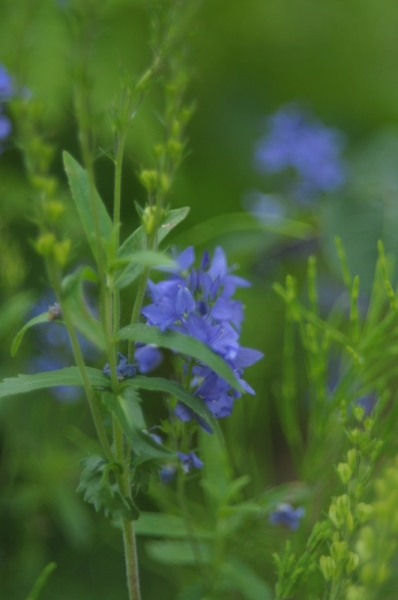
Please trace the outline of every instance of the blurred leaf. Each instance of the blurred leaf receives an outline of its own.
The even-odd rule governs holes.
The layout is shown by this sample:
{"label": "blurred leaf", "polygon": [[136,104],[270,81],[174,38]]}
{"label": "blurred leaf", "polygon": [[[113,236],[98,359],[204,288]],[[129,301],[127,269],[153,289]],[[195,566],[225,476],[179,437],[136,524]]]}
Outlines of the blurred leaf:
{"label": "blurred leaf", "polygon": [[49,318],[48,319],[49,314],[47,310],[46,312],[39,315],[33,318],[25,324],[15,337],[12,343],[11,350],[11,355],[14,357],[16,354],[26,331],[31,327],[35,325],[47,322],[48,324]]}
{"label": "blurred leaf", "polygon": [[[144,226],[141,226],[129,236],[121,246],[118,252],[118,258],[122,259],[146,250],[147,238]],[[190,209],[187,207],[178,209],[170,210],[165,220],[158,231],[158,244],[162,241],[174,227],[184,220],[188,214]],[[136,279],[142,271],[143,264],[131,263],[115,276],[116,286],[120,289],[124,288]]]}
{"label": "blurred leaf", "polygon": [[[180,541],[148,541],[145,546],[147,553],[152,559],[163,564],[170,565],[196,565],[196,561],[190,542]],[[208,546],[203,544],[199,544],[202,560],[204,563],[211,563],[211,554]]]}
{"label": "blurred leaf", "polygon": [[[67,174],[72,194],[74,200],[85,231],[87,239],[91,247],[94,257],[97,257],[97,247],[95,231],[93,223],[93,219],[89,180],[86,172],[69,153],[64,152],[63,155],[65,170]],[[113,228],[112,222],[104,205],[97,191],[95,189],[95,201],[97,205],[99,223],[101,235],[105,240],[109,240],[112,234]]]}
{"label": "blurred leaf", "polygon": [[42,572],[39,576],[27,598],[27,600],[37,600],[43,588],[53,571],[57,568],[57,564],[55,562],[51,562],[44,568]]}
{"label": "blurred leaf", "polygon": [[190,356],[207,365],[230,384],[234,388],[242,392],[244,392],[232,371],[224,360],[203,343],[193,337],[174,331],[169,331],[162,333],[157,327],[140,324],[134,324],[123,328],[116,334],[116,339],[126,339],[146,344],[154,344],[160,347],[167,348],[186,355]]}
{"label": "blurred leaf", "polygon": [[94,271],[88,267],[84,267],[79,269],[74,273],[65,277],[62,283],[62,290],[64,298],[64,303],[66,311],[70,316],[74,325],[83,335],[100,349],[105,351],[105,344],[103,332],[101,324],[92,314],[88,308],[85,301],[83,289],[83,280],[95,281],[96,275]]}
{"label": "blurred leaf", "polygon": [[341,266],[335,246],[335,236],[340,237],[346,253],[349,270],[354,276],[359,275],[362,289],[371,290],[377,257],[377,241],[382,237],[383,219],[383,212],[381,203],[363,201],[353,197],[342,196],[334,198],[323,210],[324,237],[321,238],[326,255],[335,272],[340,274]]}
{"label": "blurred leaf", "polygon": [[221,571],[227,581],[227,589],[237,589],[249,600],[272,600],[273,596],[270,586],[265,582],[254,572],[240,561],[235,558],[231,559],[228,559],[222,564]]}
{"label": "blurred leaf", "polygon": [[7,301],[2,304],[0,311],[0,338],[6,335],[11,328],[23,319],[24,314],[31,308],[32,302],[32,296],[30,292],[22,292],[15,295]]}
{"label": "blurred leaf", "polygon": [[[177,264],[168,256],[165,254],[151,250],[145,250],[143,251],[139,251],[133,254],[127,255],[125,257],[117,259],[114,270],[119,269],[124,266],[139,265],[142,267],[158,267],[163,266],[171,268],[177,268]],[[114,284],[116,288],[122,288],[132,282],[122,274],[115,278]]]}
{"label": "blurred leaf", "polygon": [[[0,382],[0,398],[29,392],[40,389],[63,385],[83,385],[79,369],[76,367],[68,367],[63,369],[46,372],[30,375],[25,375],[21,374],[14,378],[8,378]],[[87,366],[86,370],[92,386],[105,387],[110,387],[110,380],[101,371]]]}
{"label": "blurred leaf", "polygon": [[238,212],[217,216],[196,225],[179,236],[178,240],[189,241],[189,244],[195,245],[204,245],[216,239],[221,235],[229,233],[235,233],[245,231],[268,231],[279,234],[283,236],[296,238],[305,240],[314,235],[314,228],[307,223],[281,218],[274,223],[271,219],[268,223],[261,220],[246,212]]}
{"label": "blurred leaf", "polygon": [[80,461],[84,466],[77,492],[83,492],[85,501],[94,505],[97,512],[103,509],[106,516],[120,517],[132,520],[138,519],[139,515],[138,509],[130,498],[121,494],[116,483],[111,483],[109,479],[111,471],[121,474],[124,468],[118,463],[109,463],[100,456],[92,455]]}
{"label": "blurred leaf", "polygon": [[187,391],[183,386],[176,382],[161,378],[140,376],[138,375],[123,382],[121,386],[126,386],[138,389],[144,389],[165,392],[175,397],[189,407],[215,431],[221,436],[219,425],[217,421],[205,404],[201,399]]}
{"label": "blurred leaf", "polygon": [[[180,538],[184,538],[188,537],[185,522],[181,517],[167,514],[145,512],[141,514],[139,521],[134,528],[137,535],[159,537]],[[194,527],[195,535],[200,538],[209,539],[213,538],[213,533],[209,531],[205,531],[201,529]]]}
{"label": "blurred leaf", "polygon": [[200,583],[196,583],[182,590],[177,596],[175,600],[211,600],[209,596],[205,597],[206,591],[206,587]]}
{"label": "blurred leaf", "polygon": [[114,415],[120,424],[133,452],[148,459],[161,459],[170,458],[176,456],[173,452],[162,445],[157,443],[147,432],[143,431],[145,424],[143,417],[138,394],[130,387],[125,389],[117,396],[110,392],[103,392],[101,396],[104,403]]}

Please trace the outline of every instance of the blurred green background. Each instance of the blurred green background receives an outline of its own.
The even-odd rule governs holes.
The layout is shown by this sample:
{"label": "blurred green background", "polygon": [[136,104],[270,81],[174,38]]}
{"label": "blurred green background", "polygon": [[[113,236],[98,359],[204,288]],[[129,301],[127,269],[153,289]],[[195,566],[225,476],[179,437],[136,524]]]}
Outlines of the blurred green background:
{"label": "blurred green background", "polygon": [[[388,252],[397,250],[398,215],[394,202],[398,188],[398,35],[398,4],[392,0],[275,0],[204,0],[191,27],[189,67],[193,75],[188,95],[197,102],[197,110],[188,128],[189,153],[179,172],[172,196],[172,207],[191,206],[191,214],[172,236],[181,246],[195,242],[199,252],[221,243],[227,246],[231,262],[240,263],[240,273],[253,281],[253,287],[239,293],[247,308],[241,343],[265,351],[265,360],[249,370],[248,380],[258,395],[241,399],[223,428],[236,476],[248,473],[252,479],[245,492],[248,496],[259,494],[268,486],[296,478],[278,420],[284,306],[270,287],[292,271],[303,283],[308,247],[320,257],[321,273],[333,290],[339,289],[333,235],[342,235],[352,269],[361,276],[362,290],[369,290],[379,236],[384,238]],[[85,402],[59,403],[48,392],[4,401],[0,405],[0,597],[5,600],[24,599],[40,569],[52,559],[59,565],[43,595],[43,600],[125,599],[124,572],[120,534],[75,494],[80,472],[79,462],[88,448],[93,430]],[[274,192],[272,179],[256,173],[252,156],[257,141],[265,131],[265,117],[283,104],[297,100],[307,103],[326,125],[339,128],[347,135],[348,186],[339,196],[323,198],[305,215],[291,207],[290,217],[306,219],[312,226],[307,242],[265,231],[239,231],[238,225],[223,233],[218,224],[192,228],[214,217],[242,210],[242,200],[249,191]],[[47,139],[57,147],[53,170],[63,183],[62,197],[69,198],[61,158],[63,148],[80,160],[73,109],[70,73],[71,44],[64,13],[69,3],[46,0],[2,0],[0,4],[0,62],[6,65],[44,106],[43,126]],[[16,359],[11,360],[9,350],[13,336],[46,289],[44,268],[31,248],[36,226],[24,218],[31,200],[20,154],[12,143],[0,157],[0,197],[1,377],[26,372],[31,356],[38,352],[34,333],[29,334]],[[91,60],[93,102],[98,115],[98,145],[104,152],[112,147],[110,108],[119,90],[119,65],[134,76],[143,72],[151,57],[148,43],[149,21],[143,0],[106,0],[98,3],[99,34],[95,40]],[[162,133],[155,114],[159,105],[159,86],[155,85],[141,108],[128,139],[124,172],[122,217],[124,237],[138,224],[133,200],[146,201],[136,173],[143,164],[151,167],[151,149]],[[183,575],[149,559],[143,538],[139,540],[144,599],[175,598]],[[71,268],[90,258],[71,205],[64,228],[76,243]],[[104,154],[95,162],[100,194],[109,207],[112,202],[113,166]],[[272,566],[261,562],[269,549],[267,520],[263,521],[257,541],[261,551],[253,561],[261,577],[272,580]],[[154,422],[165,412],[151,405],[150,420]],[[140,497],[141,508],[156,510],[156,503]]]}

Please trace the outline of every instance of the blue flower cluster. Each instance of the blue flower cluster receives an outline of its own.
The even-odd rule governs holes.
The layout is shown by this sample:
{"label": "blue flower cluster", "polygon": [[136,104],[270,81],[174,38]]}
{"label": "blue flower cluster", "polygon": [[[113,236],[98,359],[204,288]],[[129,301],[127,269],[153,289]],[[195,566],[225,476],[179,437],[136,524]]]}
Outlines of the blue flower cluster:
{"label": "blue flower cluster", "polygon": [[304,111],[297,104],[293,103],[282,107],[267,119],[268,133],[259,141],[255,154],[256,162],[259,169],[268,173],[276,173],[289,169],[293,169],[298,178],[293,190],[297,198],[301,200],[307,200],[321,192],[333,192],[340,188],[344,183],[346,176],[341,154],[344,144],[344,139],[339,131],[325,127],[321,122]]}
{"label": "blue flower cluster", "polygon": [[12,97],[13,93],[13,86],[12,81],[10,76],[4,67],[0,63],[0,142],[6,139],[10,135],[12,127],[11,128],[11,123],[7,116],[3,112],[4,108],[4,104]]}
{"label": "blue flower cluster", "polygon": [[[175,330],[200,340],[226,361],[238,379],[243,389],[250,394],[254,394],[253,390],[242,378],[244,369],[257,361],[263,356],[261,352],[239,346],[239,335],[243,314],[243,306],[241,302],[232,298],[236,289],[251,285],[248,281],[235,275],[228,267],[225,252],[218,246],[211,261],[208,253],[204,252],[199,269],[194,269],[195,254],[192,246],[178,254],[174,254],[177,269],[168,269],[169,278],[156,284],[149,280],[148,292],[153,302],[141,310],[149,326],[158,326],[161,331]],[[239,397],[240,393],[232,389],[230,385],[207,366],[195,361],[191,370],[192,376],[190,387],[194,394],[201,398],[216,418],[230,416],[235,399]],[[191,409],[179,402],[175,410],[176,416],[183,421],[189,421],[194,418],[209,432],[209,427],[196,416]],[[186,357],[187,363],[191,359]]]}
{"label": "blue flower cluster", "polygon": [[282,525],[286,527],[292,531],[296,531],[298,529],[301,520],[305,513],[304,507],[299,507],[295,510],[289,503],[280,503],[269,515],[269,522],[273,525]]}

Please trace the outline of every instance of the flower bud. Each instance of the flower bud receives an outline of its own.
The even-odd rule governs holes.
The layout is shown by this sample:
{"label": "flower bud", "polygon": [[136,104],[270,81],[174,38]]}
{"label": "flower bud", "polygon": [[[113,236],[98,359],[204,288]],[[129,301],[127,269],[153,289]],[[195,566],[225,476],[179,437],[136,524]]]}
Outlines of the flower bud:
{"label": "flower bud", "polygon": [[332,579],[335,575],[336,571],[336,566],[335,562],[332,557],[323,555],[320,559],[320,568],[323,575],[326,581],[328,581]]}
{"label": "flower bud", "polygon": [[176,162],[180,162],[182,154],[183,146],[179,141],[173,140],[169,140],[167,144],[167,149],[171,159]]}
{"label": "flower bud", "polygon": [[350,533],[353,531],[354,527],[354,520],[351,511],[349,511],[346,516],[346,527],[348,532]]}
{"label": "flower bud", "polygon": [[346,494],[339,496],[336,500],[336,504],[337,510],[340,516],[342,517],[346,516],[350,509],[350,500],[348,495]]}
{"label": "flower bud", "polygon": [[53,252],[55,260],[60,267],[64,267],[68,260],[71,245],[71,241],[72,240],[68,239],[61,242],[54,243]]}
{"label": "flower bud", "polygon": [[357,451],[354,447],[353,449],[349,450],[347,454],[347,459],[348,463],[352,470],[353,470],[356,468],[357,462]]}
{"label": "flower bud", "polygon": [[331,550],[330,548],[332,558],[337,562],[344,560],[347,554],[348,548],[348,544],[344,541],[340,541],[342,542],[334,542],[331,546]]}
{"label": "flower bud", "polygon": [[360,557],[363,561],[367,561],[371,559],[373,555],[374,551],[375,543],[375,535],[373,531],[370,527],[366,526],[361,529],[359,538],[356,544],[356,550]]}
{"label": "flower bud", "polygon": [[360,524],[364,524],[372,515],[374,511],[373,507],[371,505],[363,503],[359,503],[355,508],[355,515],[358,520]]}
{"label": "flower bud", "polygon": [[346,571],[347,575],[348,575],[357,568],[357,567],[359,563],[359,556],[355,553],[350,551],[348,555],[348,560],[346,566]]}
{"label": "flower bud", "polygon": [[31,179],[31,183],[33,187],[39,190],[44,192],[46,195],[52,197],[55,192],[56,187],[57,183],[55,179],[47,177],[39,176],[33,176]]}
{"label": "flower bud", "polygon": [[356,445],[356,447],[360,443],[362,435],[361,436],[361,432],[357,427],[349,432],[348,436],[352,444]]}
{"label": "flower bud", "polygon": [[168,175],[164,173],[161,174],[160,182],[161,188],[164,194],[165,192],[165,194],[169,191],[170,185],[170,179]]}
{"label": "flower bud", "polygon": [[156,171],[152,170],[145,170],[141,172],[139,177],[142,184],[149,193],[153,192],[157,189],[158,181],[158,175]]}
{"label": "flower bud", "polygon": [[360,405],[358,405],[353,408],[353,414],[356,419],[358,422],[362,422],[364,415],[364,410],[362,406]]}
{"label": "flower bud", "polygon": [[46,217],[51,221],[55,221],[62,215],[66,208],[63,202],[55,200],[52,200],[43,204],[43,209]]}
{"label": "flower bud", "polygon": [[45,257],[51,256],[56,239],[54,233],[45,233],[38,238],[35,243],[35,247],[38,253]]}
{"label": "flower bud", "polygon": [[344,485],[347,485],[351,479],[352,475],[352,471],[350,466],[346,463],[339,463],[337,470],[340,479]]}
{"label": "flower bud", "polygon": [[344,520],[340,515],[338,512],[336,504],[332,504],[329,509],[329,513],[328,514],[330,519],[333,523],[336,528],[339,529],[342,527]]}

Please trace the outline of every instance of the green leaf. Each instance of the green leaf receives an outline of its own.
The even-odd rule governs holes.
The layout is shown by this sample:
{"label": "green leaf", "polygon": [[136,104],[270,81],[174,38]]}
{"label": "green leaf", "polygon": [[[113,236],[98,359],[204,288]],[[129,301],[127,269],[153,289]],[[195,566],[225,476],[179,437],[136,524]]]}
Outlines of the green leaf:
{"label": "green leaf", "polygon": [[46,322],[49,322],[48,315],[48,311],[33,318],[25,324],[15,337],[12,343],[11,350],[11,356],[15,356],[22,340],[26,331],[32,326]]}
{"label": "green leaf", "polygon": [[[113,267],[114,270],[119,269],[122,267],[132,265],[138,265],[141,267],[150,267],[148,268],[164,266],[171,268],[176,268],[177,266],[175,262],[168,256],[160,252],[149,250],[142,250],[118,259]],[[126,287],[123,284],[123,273],[114,279],[114,284],[116,288]],[[120,277],[122,281],[122,285],[119,285]]]}
{"label": "green leaf", "polygon": [[[168,565],[196,565],[196,558],[193,553],[192,546],[188,541],[150,541],[145,545],[148,556],[158,562]],[[205,563],[211,563],[211,553],[207,545],[201,544],[197,544],[200,550],[202,561]]]}
{"label": "green leaf", "polygon": [[147,377],[138,375],[121,383],[122,387],[126,386],[138,389],[144,389],[165,392],[175,397],[190,408],[214,430],[221,435],[218,423],[216,419],[208,409],[203,401],[196,396],[187,391],[183,386],[176,382],[161,378],[153,377]]}
{"label": "green leaf", "polygon": [[101,324],[92,314],[88,308],[85,301],[83,289],[83,281],[96,281],[96,273],[91,269],[87,267],[83,267],[72,274],[65,277],[62,283],[62,289],[64,305],[67,314],[71,317],[73,324],[80,333],[94,344],[101,350],[105,350],[105,344],[103,332]]}
{"label": "green leaf", "polygon": [[[188,536],[184,520],[180,517],[172,515],[159,513],[143,512],[141,514],[139,522],[136,524],[135,531],[137,535],[158,537],[179,538],[187,538]],[[206,539],[212,539],[215,535],[209,531],[205,531],[195,527],[195,536]]]}
{"label": "green leaf", "polygon": [[226,587],[229,589],[239,590],[247,600],[272,600],[273,597],[270,586],[259,577],[255,572],[238,560],[234,558],[232,559],[228,559],[222,564],[221,571],[225,578],[227,583]]}
{"label": "green leaf", "polygon": [[[0,398],[19,394],[26,393],[40,389],[63,385],[83,385],[80,372],[77,367],[67,367],[67,368],[30,375],[18,375],[17,377],[5,379],[0,383]],[[110,387],[110,379],[97,369],[87,367],[86,370],[92,386],[103,387]]]}
{"label": "green leaf", "polygon": [[143,431],[145,424],[139,402],[140,402],[138,394],[131,388],[126,388],[117,396],[110,392],[103,392],[101,396],[103,401],[108,408],[114,415],[120,424],[133,452],[138,455],[143,457],[148,460],[153,459],[169,459],[175,456],[173,452],[162,445],[157,443],[147,432]]}
{"label": "green leaf", "polygon": [[27,598],[27,600],[37,600],[43,588],[53,571],[57,568],[57,564],[55,562],[51,562],[45,567],[37,579],[34,585]]}
{"label": "green leaf", "polygon": [[[63,152],[64,166],[69,182],[72,194],[74,200],[85,231],[87,239],[91,247],[94,256],[97,258],[97,247],[95,231],[93,223],[92,205],[91,201],[89,181],[87,173],[74,159],[69,153]],[[101,237],[108,241],[112,235],[113,225],[111,219],[97,191],[95,189],[95,200],[97,207]]]}
{"label": "green leaf", "polygon": [[[118,251],[118,257],[121,259],[128,257],[133,254],[146,250],[147,238],[144,226],[141,226],[127,238]],[[160,243],[176,225],[186,218],[190,209],[186,207],[184,208],[170,210],[165,220],[158,231],[158,243]],[[120,290],[131,283],[139,276],[143,269],[143,265],[138,263],[131,263],[115,276],[116,285]]]}
{"label": "green leaf", "polygon": [[116,518],[120,517],[131,520],[138,519],[139,515],[138,509],[130,498],[121,494],[118,489],[117,483],[111,483],[109,478],[112,471],[121,474],[124,468],[118,463],[109,463],[100,456],[92,455],[80,461],[84,466],[77,492],[83,492],[85,501],[94,505],[97,512],[103,509],[106,516],[110,515]]}
{"label": "green leaf", "polygon": [[3,338],[14,326],[19,324],[32,305],[32,294],[29,292],[21,292],[21,293],[14,295],[7,301],[2,304],[0,310],[0,338]]}
{"label": "green leaf", "polygon": [[215,353],[206,345],[193,337],[174,331],[169,331],[162,333],[157,327],[140,324],[135,324],[123,328],[116,334],[116,339],[126,339],[146,344],[154,344],[160,347],[166,348],[190,356],[207,365],[220,376],[224,379],[234,388],[242,392],[244,391],[228,365],[220,356]]}

